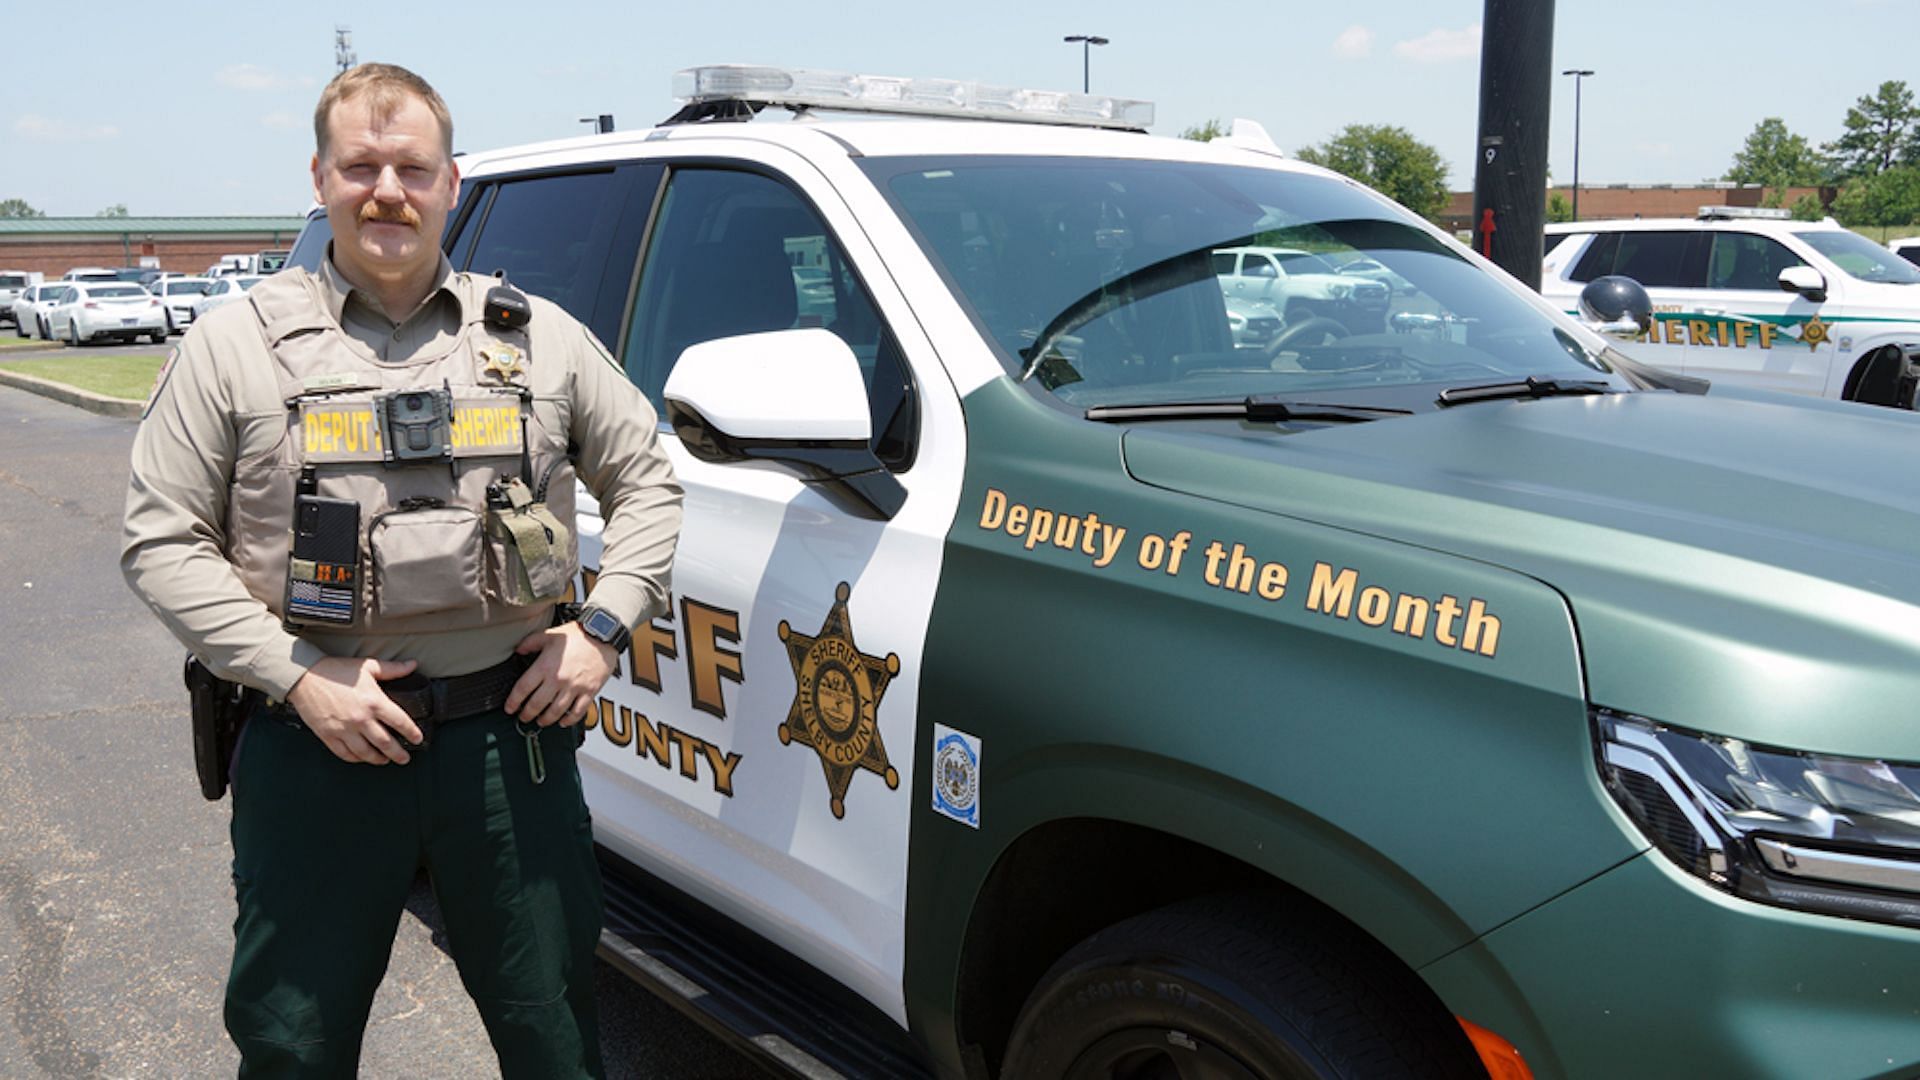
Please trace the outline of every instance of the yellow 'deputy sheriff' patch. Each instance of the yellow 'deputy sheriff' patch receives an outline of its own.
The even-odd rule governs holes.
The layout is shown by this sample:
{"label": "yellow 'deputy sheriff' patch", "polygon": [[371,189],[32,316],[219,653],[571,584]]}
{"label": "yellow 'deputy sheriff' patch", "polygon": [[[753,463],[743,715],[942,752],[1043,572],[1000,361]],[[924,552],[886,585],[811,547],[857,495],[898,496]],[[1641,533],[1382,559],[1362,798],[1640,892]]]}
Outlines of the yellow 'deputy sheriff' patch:
{"label": "yellow 'deputy sheriff' patch", "polygon": [[[300,403],[300,422],[304,459],[313,463],[382,461],[385,457],[384,436],[375,406],[369,401],[343,401],[317,400]],[[477,457],[519,454],[524,441],[518,400],[493,394],[455,400],[448,429],[448,443],[454,457]]]}
{"label": "yellow 'deputy sheriff' patch", "polygon": [[796,633],[784,619],[778,624],[778,635],[786,647],[796,681],[795,699],[777,733],[783,746],[796,742],[814,749],[823,765],[830,794],[830,808],[836,819],[845,817],[845,796],[855,772],[863,769],[882,777],[891,790],[899,787],[899,773],[890,763],[877,724],[877,709],[888,686],[901,669],[897,654],[889,653],[884,658],[860,652],[854,641],[847,606],[850,595],[850,584],[843,582],[836,587],[834,603],[816,636]]}

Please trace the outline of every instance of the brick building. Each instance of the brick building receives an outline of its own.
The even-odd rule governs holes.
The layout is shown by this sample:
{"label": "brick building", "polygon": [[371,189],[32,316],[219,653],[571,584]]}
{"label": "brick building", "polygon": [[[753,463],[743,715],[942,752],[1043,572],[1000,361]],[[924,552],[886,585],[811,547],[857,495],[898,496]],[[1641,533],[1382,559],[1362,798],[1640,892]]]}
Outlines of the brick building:
{"label": "brick building", "polygon": [[[1603,220],[1644,218],[1693,218],[1702,206],[1760,207],[1768,191],[1763,185],[1709,182],[1691,185],[1655,184],[1631,184],[1581,185],[1579,207],[1581,220]],[[1467,230],[1472,224],[1473,191],[1453,192],[1437,223],[1457,233]],[[1789,208],[1804,195],[1811,194],[1828,206],[1837,194],[1838,188],[1795,187],[1786,189],[1780,205]],[[1548,200],[1556,193],[1572,203],[1571,187],[1556,186],[1549,189]]]}
{"label": "brick building", "polygon": [[243,217],[0,218],[0,269],[37,271],[54,280],[73,267],[156,266],[160,269],[198,273],[215,263],[221,255],[290,248],[304,221],[301,216]]}

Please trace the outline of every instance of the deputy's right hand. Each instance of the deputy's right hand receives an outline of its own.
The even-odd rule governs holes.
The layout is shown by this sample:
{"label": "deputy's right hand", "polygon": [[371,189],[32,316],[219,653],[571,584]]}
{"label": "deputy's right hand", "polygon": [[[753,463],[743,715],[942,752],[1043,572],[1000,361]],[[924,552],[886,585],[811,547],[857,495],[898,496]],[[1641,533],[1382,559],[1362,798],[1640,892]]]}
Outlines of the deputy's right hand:
{"label": "deputy's right hand", "polygon": [[422,738],[416,723],[380,688],[380,681],[403,677],[414,670],[415,661],[389,661],[370,658],[327,657],[315,664],[292,686],[287,699],[303,721],[337,757],[345,761],[373,764],[405,764],[411,759],[396,735],[418,745]]}

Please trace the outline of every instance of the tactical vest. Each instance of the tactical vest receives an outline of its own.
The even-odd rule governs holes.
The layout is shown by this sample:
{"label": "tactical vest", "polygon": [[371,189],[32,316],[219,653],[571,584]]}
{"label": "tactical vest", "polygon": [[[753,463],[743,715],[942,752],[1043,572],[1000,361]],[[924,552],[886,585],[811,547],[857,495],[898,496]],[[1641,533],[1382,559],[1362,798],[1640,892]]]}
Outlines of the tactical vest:
{"label": "tactical vest", "polygon": [[[361,635],[401,635],[474,629],[527,616],[557,601],[578,567],[574,522],[574,471],[568,457],[565,402],[536,397],[527,328],[503,329],[485,322],[481,283],[462,273],[455,280],[463,321],[454,339],[396,364],[379,364],[347,336],[327,310],[316,281],[302,269],[270,276],[247,294],[273,363],[286,413],[284,435],[273,448],[235,463],[225,550],[248,590],[294,630],[334,630]],[[387,411],[431,397],[437,390],[452,404],[444,429],[443,457],[395,464]],[[333,538],[337,554],[317,563],[296,553],[295,506],[302,493],[357,505],[357,521]],[[551,548],[526,558],[528,537]],[[545,504],[527,508],[528,498],[502,499],[507,488]]]}

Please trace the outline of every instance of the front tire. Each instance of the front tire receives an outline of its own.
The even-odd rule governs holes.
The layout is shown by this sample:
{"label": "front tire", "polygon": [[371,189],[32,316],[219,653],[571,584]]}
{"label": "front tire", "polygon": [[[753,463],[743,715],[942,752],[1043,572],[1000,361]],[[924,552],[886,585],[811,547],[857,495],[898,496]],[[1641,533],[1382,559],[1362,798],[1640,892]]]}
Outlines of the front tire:
{"label": "front tire", "polygon": [[1309,902],[1278,895],[1205,897],[1141,915],[1101,931],[1072,949],[1044,976],[1023,1008],[1010,1039],[1003,1075],[1011,1079],[1117,1080],[1139,1076],[1240,1080],[1485,1077],[1464,1032],[1418,979],[1380,946]]}

